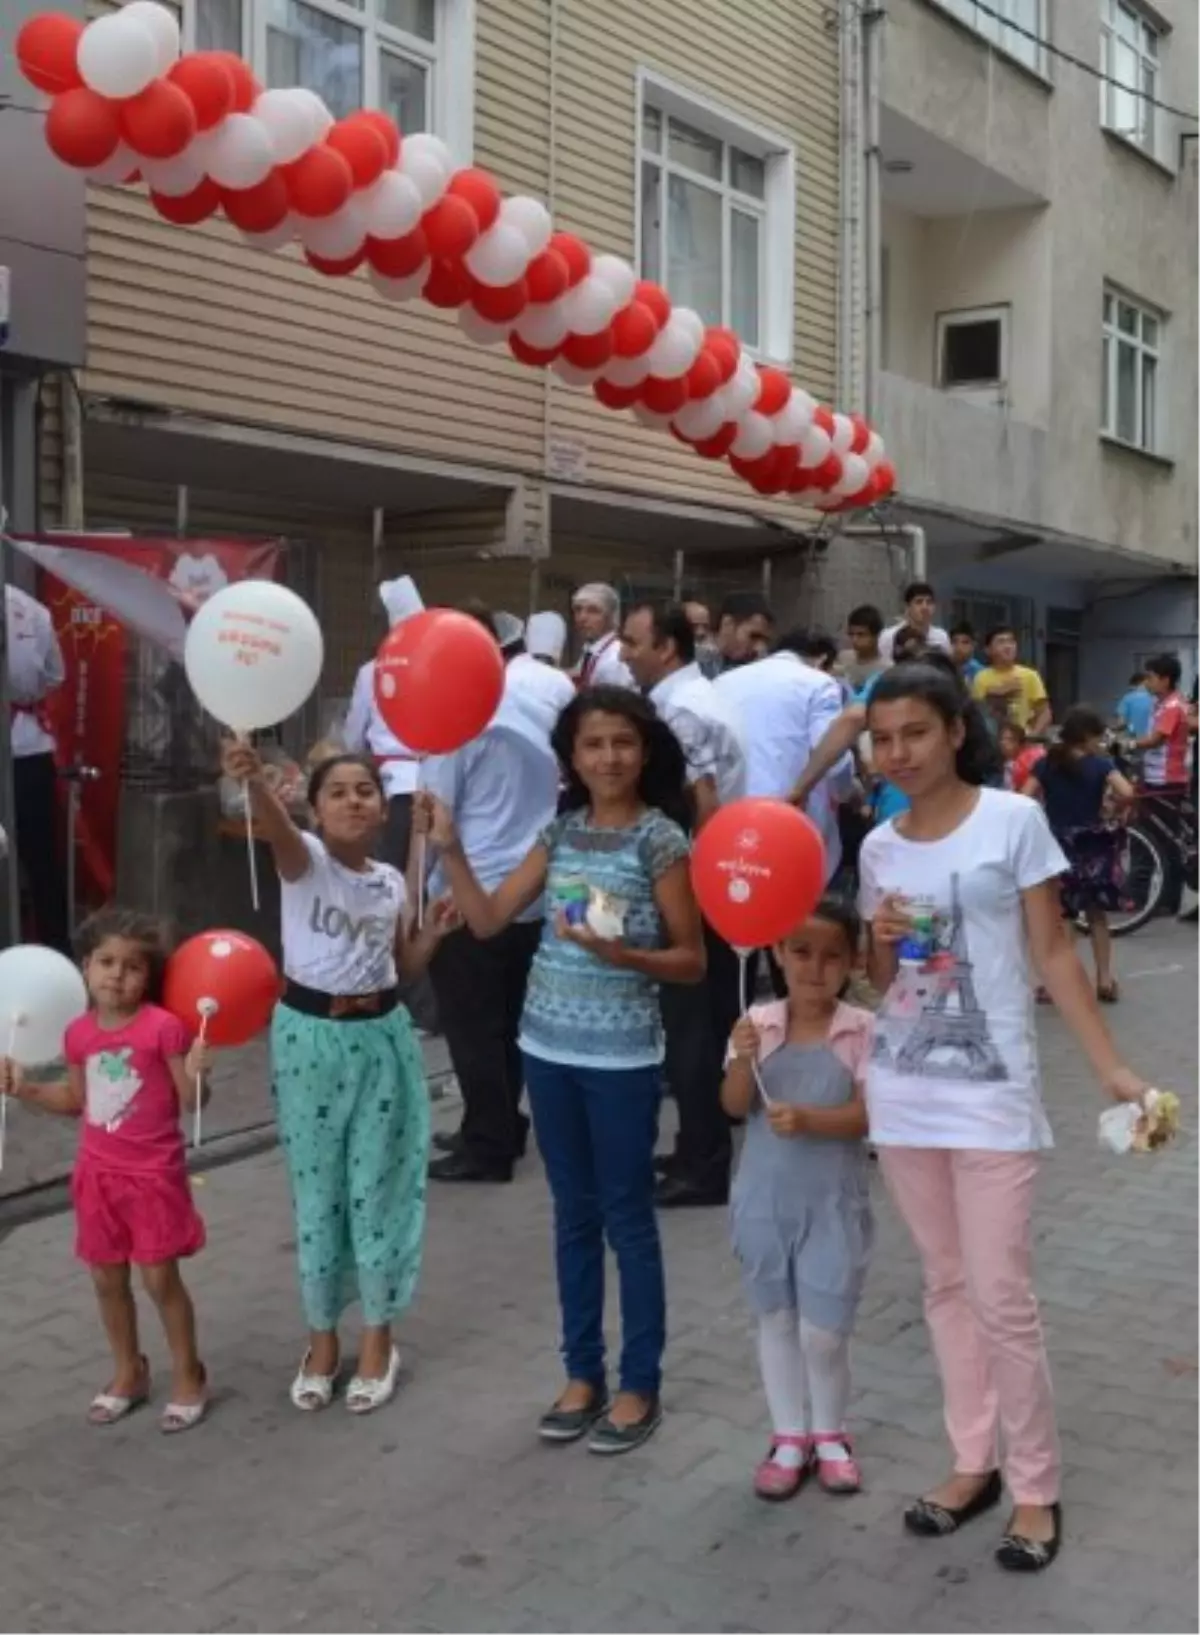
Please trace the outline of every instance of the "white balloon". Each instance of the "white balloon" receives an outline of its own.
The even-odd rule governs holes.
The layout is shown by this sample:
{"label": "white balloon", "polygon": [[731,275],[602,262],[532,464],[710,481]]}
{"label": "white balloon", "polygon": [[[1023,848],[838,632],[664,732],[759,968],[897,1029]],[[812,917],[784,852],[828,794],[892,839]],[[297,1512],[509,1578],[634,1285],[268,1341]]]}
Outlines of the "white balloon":
{"label": "white balloon", "polygon": [[809,395],[801,389],[794,388],[785,406],[772,417],[776,444],[788,446],[798,444],[800,437],[812,422],[813,409],[815,405]]}
{"label": "white balloon", "polygon": [[562,344],[569,331],[563,299],[551,302],[534,304],[527,307],[517,320],[515,330],[519,337],[529,346],[548,351]]}
{"label": "white balloon", "polygon": [[497,221],[489,230],[481,235],[465,258],[465,264],[469,272],[482,283],[492,287],[505,287],[522,278],[531,258],[528,245],[524,236],[513,226]]}
{"label": "white balloon", "polygon": [[799,441],[800,457],[799,465],[805,469],[814,469],[824,463],[831,450],[831,440],[823,428],[813,423],[803,433]]}
{"label": "white balloon", "polygon": [[581,368],[560,357],[554,360],[551,365],[552,370],[563,383],[573,388],[582,388],[590,386],[599,376],[599,370]]}
{"label": "white balloon", "polygon": [[386,300],[397,303],[414,299],[422,295],[425,282],[428,280],[431,262],[427,260],[415,273],[404,278],[389,278],[372,269],[368,273],[369,281],[377,293]]}
{"label": "white balloon", "polygon": [[323,218],[297,217],[296,231],[301,243],[314,254],[332,260],[345,259],[357,253],[366,239],[366,209],[359,195],[352,195],[334,215]]}
{"label": "white balloon", "polygon": [[773,447],[773,432],[770,419],[753,410],[747,410],[740,419],[738,432],[730,452],[741,458],[754,460],[764,455]]}
{"label": "white balloon", "polygon": [[405,236],[417,226],[423,210],[420,193],[411,178],[393,169],[384,172],[374,184],[363,192],[362,197],[366,210],[367,230],[372,237],[383,240],[390,240]]}
{"label": "white balloon", "polygon": [[698,313],[688,307],[674,306],[668,320],[681,332],[692,336],[698,349],[702,345],[706,330],[705,322]]}
{"label": "white balloon", "polygon": [[152,190],[166,197],[182,197],[194,191],[203,182],[206,172],[206,156],[193,142],[181,153],[167,160],[140,160],[140,166],[144,179]]}
{"label": "white balloon", "polygon": [[752,361],[743,354],[739,358],[737,371],[723,389],[727,410],[726,419],[738,421],[757,399],[760,388],[759,376]]}
{"label": "white balloon", "polygon": [[849,417],[836,412],[833,417],[834,421],[834,428],[831,441],[832,445],[832,450],[840,456],[849,454],[855,435],[855,428]]}
{"label": "white balloon", "polygon": [[309,606],[291,590],[270,580],[252,579],[226,585],[203,603],[186,630],[184,668],[195,696],[209,713],[236,732],[248,732],[276,725],[298,711],[316,688],[324,659],[321,627]]}
{"label": "white balloon", "polygon": [[79,39],[77,64],[81,77],[89,88],[101,95],[113,99],[125,99],[139,94],[157,77],[159,53],[155,38],[143,23],[118,11],[98,18],[87,25]]}
{"label": "white balloon", "polygon": [[702,337],[695,337],[689,324],[676,322],[677,314],[673,311],[646,355],[650,374],[660,379],[677,379],[687,373],[698,355]]}
{"label": "white balloon", "polygon": [[33,944],[12,946],[0,952],[0,1051],[25,1066],[36,1066],[57,1060],[63,1053],[63,1036],[68,1025],[88,1009],[88,994],[79,969],[63,955],[50,948]]}
{"label": "white balloon", "polygon": [[869,435],[868,443],[863,456],[869,468],[873,472],[883,459],[886,451],[884,441],[878,432],[872,430]]}
{"label": "white balloon", "polygon": [[648,376],[650,372],[647,353],[639,357],[628,358],[614,357],[603,370],[603,378],[614,386],[627,388],[641,384]]}
{"label": "white balloon", "polygon": [[149,32],[155,44],[158,76],[165,75],[180,55],[181,39],[179,24],[175,16],[169,9],[153,0],[128,0],[121,13],[125,18],[135,20]]}
{"label": "white balloon", "polygon": [[293,89],[273,89],[262,92],[253,105],[252,114],[261,124],[270,139],[276,164],[285,165],[295,162],[319,140],[317,114],[307,93]]}
{"label": "white balloon", "polygon": [[590,273],[562,297],[570,332],[582,335],[596,335],[610,323],[617,310],[616,302],[610,286]]}
{"label": "white balloon", "polygon": [[464,305],[457,310],[457,321],[462,332],[471,340],[481,345],[495,345],[506,341],[512,326],[504,323],[495,323],[484,318],[468,305]]}
{"label": "white balloon", "polygon": [[402,137],[401,158],[406,154],[410,157],[421,155],[434,160],[449,175],[453,173],[454,167],[453,157],[447,144],[438,136],[428,133],[419,133]]}
{"label": "white balloon", "polygon": [[297,235],[297,218],[290,213],[277,227],[265,232],[243,232],[241,236],[248,246],[267,252],[277,251],[295,240]]}
{"label": "white balloon", "polygon": [[426,211],[442,197],[453,171],[453,162],[446,144],[435,136],[419,133],[402,139],[397,168],[414,183],[420,195],[423,207]]}
{"label": "white balloon", "polygon": [[842,476],[830,492],[835,497],[843,499],[860,492],[869,481],[870,471],[865,460],[859,455],[848,453],[842,457]]}
{"label": "white balloon", "polygon": [[544,250],[552,234],[553,226],[549,211],[541,201],[531,197],[518,195],[503,199],[498,220],[504,224],[515,228],[525,240],[531,258]]}
{"label": "white balloon", "polygon": [[632,405],[634,416],[643,425],[654,430],[662,430],[669,426],[672,417],[667,414],[662,414],[651,410],[641,403],[636,403]]}
{"label": "white balloon", "polygon": [[265,127],[252,115],[231,113],[211,132],[204,133],[202,138],[204,159],[208,175],[218,184],[236,190],[245,190],[258,185],[270,174],[275,162],[273,146]]}
{"label": "white balloon", "polygon": [[140,169],[149,182],[148,164],[121,140],[114,152],[104,164],[86,169],[83,173],[88,180],[99,186],[122,185],[132,173]]}
{"label": "white balloon", "polygon": [[291,87],[290,94],[297,99],[303,99],[311,109],[316,137],[318,141],[325,135],[335,122],[333,115],[319,95],[307,87]]}
{"label": "white balloon", "polygon": [[632,267],[620,257],[608,253],[593,257],[589,274],[610,288],[615,304],[615,310],[619,311],[629,304],[633,296],[637,281],[637,277]]}
{"label": "white balloon", "polygon": [[712,394],[708,399],[689,402],[674,416],[674,424],[683,435],[694,441],[714,436],[724,422],[721,404],[716,401],[717,394]]}

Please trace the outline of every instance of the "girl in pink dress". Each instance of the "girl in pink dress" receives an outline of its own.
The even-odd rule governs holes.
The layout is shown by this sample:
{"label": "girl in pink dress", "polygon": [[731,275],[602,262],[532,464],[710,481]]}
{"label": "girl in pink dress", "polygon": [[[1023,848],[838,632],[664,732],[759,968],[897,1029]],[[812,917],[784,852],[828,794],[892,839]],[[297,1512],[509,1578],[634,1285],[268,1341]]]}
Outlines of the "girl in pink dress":
{"label": "girl in pink dress", "polygon": [[110,908],[91,917],[80,929],[78,944],[92,1008],[68,1027],[64,1042],[68,1079],[55,1083],[29,1083],[13,1060],[0,1061],[0,1090],[47,1111],[81,1118],[81,1136],[71,1187],[77,1222],[76,1254],[89,1266],[114,1360],[114,1379],[92,1402],[87,1416],[93,1425],[112,1425],[149,1399],[149,1365],[141,1350],[129,1267],[136,1263],[163,1325],[173,1363],[172,1390],[159,1424],[167,1434],[190,1429],[203,1419],[208,1403],[206,1372],[197,1352],[194,1311],[177,1262],[204,1247],[205,1229],[191,1197],[179,1112],[194,1109],[206,1060],[205,1047],[192,1041],[183,1023],[158,1005],[166,953],[156,921],[132,912]]}

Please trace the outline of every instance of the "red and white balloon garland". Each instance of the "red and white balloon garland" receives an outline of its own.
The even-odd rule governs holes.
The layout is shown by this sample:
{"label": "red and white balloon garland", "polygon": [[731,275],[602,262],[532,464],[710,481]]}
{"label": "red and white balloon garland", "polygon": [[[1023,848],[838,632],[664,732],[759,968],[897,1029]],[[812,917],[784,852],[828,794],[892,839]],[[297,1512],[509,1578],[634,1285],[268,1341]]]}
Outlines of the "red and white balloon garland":
{"label": "red and white balloon garland", "polygon": [[724,459],[760,494],[803,494],[818,510],[843,511],[870,505],[892,493],[896,478],[880,437],[860,416],[832,413],[776,368],[752,362],[731,329],[709,326],[614,254],[594,254],[578,236],[555,231],[546,207],[533,197],[503,197],[491,176],[477,168],[454,170],[445,143],[427,133],[402,137],[386,114],[366,110],[335,121],[319,97],[304,88],[264,90],[234,53],[207,50],[182,56],[174,14],[151,0],[134,0],[86,25],[61,13],[28,19],[17,38],[17,58],[28,81],[51,96],[46,139],[57,158],[105,185],[147,184],[154,208],[171,223],[191,226],[221,211],[253,245],[272,250],[298,240],[311,267],[328,276],[349,276],[365,264],[375,291],[390,302],[422,298],[457,313],[462,331],[480,344],[506,344],[515,358],[530,366],[550,366],[567,385],[590,388],[601,403],[665,429],[708,459]]}

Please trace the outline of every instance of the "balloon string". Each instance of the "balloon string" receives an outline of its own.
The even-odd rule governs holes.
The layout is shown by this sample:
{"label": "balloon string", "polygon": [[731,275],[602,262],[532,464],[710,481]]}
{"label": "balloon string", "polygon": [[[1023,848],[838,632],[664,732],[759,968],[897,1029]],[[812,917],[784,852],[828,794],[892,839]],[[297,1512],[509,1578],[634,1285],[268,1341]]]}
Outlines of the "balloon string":
{"label": "balloon string", "polygon": [[[9,1097],[7,1093],[0,1096],[0,1173],[3,1169],[5,1145],[7,1128],[7,1117]],[[20,1019],[19,1015],[14,1014],[11,1023],[6,1055],[8,1060],[12,1062]]]}
{"label": "balloon string", "polygon": [[248,780],[243,782],[246,822],[246,834],[251,896],[253,909],[257,914],[260,906],[254,828],[249,785]]}
{"label": "balloon string", "polygon": [[[198,1149],[202,1143],[202,1121],[204,1081],[203,1072],[197,1074],[195,1086],[195,1100],[193,1114],[193,1146]],[[206,1042],[210,1013],[206,1008],[201,1014],[201,1020],[197,1040],[202,1044]]]}
{"label": "balloon string", "polygon": [[[737,950],[739,962],[740,1015],[744,1016],[748,1014],[750,1005],[749,984],[749,962],[750,950],[741,948]],[[761,1077],[757,1054],[751,1058],[751,1067],[756,1086],[764,1105],[768,1107],[772,1106],[772,1099],[767,1093]]]}
{"label": "balloon string", "polygon": [[427,836],[423,833],[417,836],[416,918],[416,925],[418,932],[424,928],[427,859]]}

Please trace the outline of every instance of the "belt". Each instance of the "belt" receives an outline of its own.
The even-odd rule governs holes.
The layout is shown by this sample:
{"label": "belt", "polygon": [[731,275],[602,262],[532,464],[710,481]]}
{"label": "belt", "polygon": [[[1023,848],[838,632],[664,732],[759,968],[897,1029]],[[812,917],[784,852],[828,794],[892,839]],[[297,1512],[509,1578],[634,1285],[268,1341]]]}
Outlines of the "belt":
{"label": "belt", "polygon": [[392,1012],[400,1003],[398,986],[371,993],[354,995],[331,995],[287,979],[281,1002],[302,1014],[337,1021],[352,1021],[376,1019]]}

